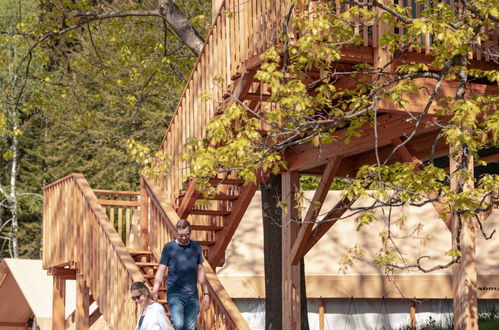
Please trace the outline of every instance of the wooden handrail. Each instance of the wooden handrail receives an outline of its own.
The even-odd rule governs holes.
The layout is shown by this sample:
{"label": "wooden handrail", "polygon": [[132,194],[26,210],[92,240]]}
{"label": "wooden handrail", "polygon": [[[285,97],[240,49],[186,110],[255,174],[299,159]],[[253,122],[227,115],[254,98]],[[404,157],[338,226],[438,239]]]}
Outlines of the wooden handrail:
{"label": "wooden handrail", "polygon": [[127,299],[129,288],[132,283],[138,281],[143,281],[143,277],[111,223],[83,175],[79,174],[72,174],[54,183],[44,187],[44,201],[43,244],[43,267],[46,269],[66,264],[76,265],[78,274],[87,284],[101,311],[109,327],[115,329],[125,329],[136,323],[137,309],[135,303]]}
{"label": "wooden handrail", "polygon": [[[207,277],[208,286],[212,299],[212,304],[209,310],[205,312],[201,312],[198,321],[199,325],[203,327],[207,330],[212,329],[220,329],[249,330],[249,327],[234,303],[218,279],[215,273],[206,260],[203,264]],[[162,200],[158,190],[151,181],[144,177],[142,177],[149,200],[149,247],[156,259],[159,260],[163,246],[167,242],[176,238],[176,230],[174,224],[180,219],[173,208]],[[203,291],[199,290],[200,294]]]}

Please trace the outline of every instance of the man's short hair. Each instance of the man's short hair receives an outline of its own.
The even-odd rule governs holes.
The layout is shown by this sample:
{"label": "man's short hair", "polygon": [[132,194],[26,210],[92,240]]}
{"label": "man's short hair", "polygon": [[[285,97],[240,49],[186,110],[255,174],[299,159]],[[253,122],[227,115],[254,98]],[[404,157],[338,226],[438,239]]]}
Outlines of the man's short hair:
{"label": "man's short hair", "polygon": [[177,230],[182,229],[184,229],[189,228],[189,232],[191,229],[191,225],[188,221],[184,219],[180,219],[177,223],[176,226]]}

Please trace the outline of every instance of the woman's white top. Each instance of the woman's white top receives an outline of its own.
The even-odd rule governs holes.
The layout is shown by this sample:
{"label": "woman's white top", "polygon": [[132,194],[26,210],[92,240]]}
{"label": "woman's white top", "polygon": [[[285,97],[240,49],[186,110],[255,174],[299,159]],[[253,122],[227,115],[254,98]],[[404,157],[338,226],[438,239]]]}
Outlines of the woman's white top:
{"label": "woman's white top", "polygon": [[[139,316],[139,320],[137,322],[136,330],[172,330],[167,321],[167,317],[164,309],[162,305],[156,302],[153,302],[142,310]],[[139,329],[139,323],[141,315],[144,315],[143,321],[141,326]]]}

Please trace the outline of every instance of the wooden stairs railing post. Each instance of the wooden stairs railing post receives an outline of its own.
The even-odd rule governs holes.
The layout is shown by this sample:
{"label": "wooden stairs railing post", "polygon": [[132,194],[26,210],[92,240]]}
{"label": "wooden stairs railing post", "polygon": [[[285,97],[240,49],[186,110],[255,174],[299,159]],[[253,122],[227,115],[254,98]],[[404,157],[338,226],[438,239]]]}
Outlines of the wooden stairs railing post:
{"label": "wooden stairs railing post", "polygon": [[141,176],[140,181],[140,209],[141,207],[140,214],[140,249],[145,250],[148,248],[148,229],[149,207],[149,202],[146,189],[145,183],[143,178]]}
{"label": "wooden stairs railing post", "polygon": [[53,276],[53,295],[52,312],[53,310],[52,319],[52,329],[57,330],[63,330],[65,327],[65,293],[66,281],[64,277],[58,276]]}
{"label": "wooden stairs railing post", "polygon": [[89,306],[90,308],[90,299],[89,288],[86,283],[82,276],[77,276],[76,287],[77,291],[76,314],[76,329],[80,330],[80,329],[84,330],[89,329],[90,323]]}

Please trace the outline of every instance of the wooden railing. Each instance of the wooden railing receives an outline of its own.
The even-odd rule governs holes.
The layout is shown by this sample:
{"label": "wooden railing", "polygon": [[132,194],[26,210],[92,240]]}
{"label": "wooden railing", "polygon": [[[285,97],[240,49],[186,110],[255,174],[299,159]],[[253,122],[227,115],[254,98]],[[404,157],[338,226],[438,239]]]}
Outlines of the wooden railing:
{"label": "wooden railing", "polygon": [[[190,138],[202,138],[208,123],[223,104],[224,97],[230,90],[231,78],[244,73],[246,61],[261,55],[270,43],[275,43],[283,28],[284,20],[290,9],[291,0],[224,0],[213,22],[213,26],[206,39],[205,44],[192,72],[164,138],[160,148],[171,160],[171,169],[167,175],[156,182],[168,202],[173,204],[178,193],[182,188],[189,166],[181,157],[186,151],[185,144]],[[378,47],[378,42],[383,32],[394,29],[380,22],[369,27],[359,24],[354,31],[363,38],[363,46]],[[398,5],[408,5],[411,16],[419,17],[425,5],[416,0],[403,1],[397,0]],[[426,53],[430,51],[433,39],[428,31],[419,38],[424,47],[411,49],[411,52]],[[351,5],[351,1],[343,1],[337,0],[335,9],[337,13],[347,10]],[[476,50],[470,55],[470,59],[490,61],[489,57]],[[492,35],[488,43],[498,44],[498,33],[491,30]],[[447,0],[449,5],[457,7],[457,1]],[[370,7],[371,10],[375,10],[379,15],[382,11]],[[402,30],[394,31],[403,34]]]}
{"label": "wooden railing", "polygon": [[[249,330],[247,323],[244,319],[234,303],[223,287],[209,263],[205,261],[203,266],[207,275],[208,288],[211,295],[212,301],[210,309],[205,312],[201,312],[198,321],[198,328],[209,330],[215,329],[244,330]],[[149,221],[148,226],[149,230],[148,237],[149,247],[156,259],[159,260],[162,250],[164,244],[176,238],[176,230],[174,224],[180,219],[174,209],[160,198],[160,192],[151,181],[143,177],[141,180],[141,189],[146,191],[149,208]]]}
{"label": "wooden railing", "polygon": [[81,276],[88,286],[110,329],[128,329],[136,322],[137,310],[135,303],[128,298],[130,285],[136,281],[143,281],[143,277],[109,220],[103,208],[83,175],[79,174],[73,174],[44,187],[43,256],[43,269],[71,264],[77,268],[77,276]]}
{"label": "wooden railing", "polygon": [[121,238],[126,247],[131,248],[140,248],[140,233],[139,229],[140,221],[140,193],[138,192],[117,191],[109,190],[93,190],[101,206],[103,206],[110,221]]}
{"label": "wooden railing", "polygon": [[278,1],[270,0],[257,1],[239,0],[226,0],[222,4],[202,51],[196,63],[160,148],[171,160],[171,170],[167,177],[158,183],[168,202],[174,203],[176,196],[181,189],[187,173],[187,163],[181,159],[186,150],[184,144],[193,137],[201,138],[204,133],[207,123],[213,118],[219,104],[228,90],[232,77],[241,70],[241,65],[249,59],[262,53],[268,44],[276,41],[281,30],[282,19],[285,15],[291,1],[287,0]]}

